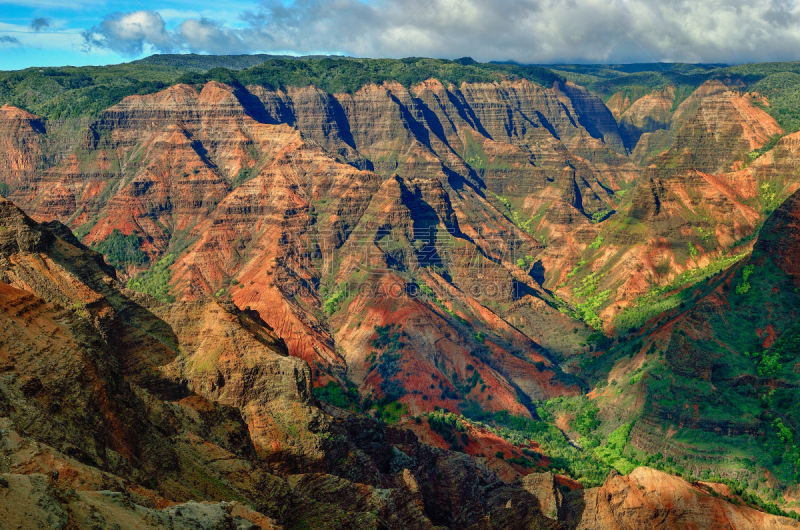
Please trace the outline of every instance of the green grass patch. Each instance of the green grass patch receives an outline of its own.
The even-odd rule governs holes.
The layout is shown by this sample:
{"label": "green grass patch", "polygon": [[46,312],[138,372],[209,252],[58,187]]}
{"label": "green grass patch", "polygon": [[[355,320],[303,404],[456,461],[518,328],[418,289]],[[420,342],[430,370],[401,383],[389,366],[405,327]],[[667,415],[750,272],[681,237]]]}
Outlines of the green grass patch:
{"label": "green grass patch", "polygon": [[373,407],[377,412],[378,417],[390,425],[398,423],[402,416],[406,415],[409,413],[407,404],[393,401],[392,402],[375,404]]}
{"label": "green grass patch", "polygon": [[166,255],[148,270],[129,280],[127,286],[132,289],[152,296],[160,301],[171,303],[175,301],[175,297],[169,293],[169,284],[171,277],[169,267],[175,263],[176,256],[171,253]]}

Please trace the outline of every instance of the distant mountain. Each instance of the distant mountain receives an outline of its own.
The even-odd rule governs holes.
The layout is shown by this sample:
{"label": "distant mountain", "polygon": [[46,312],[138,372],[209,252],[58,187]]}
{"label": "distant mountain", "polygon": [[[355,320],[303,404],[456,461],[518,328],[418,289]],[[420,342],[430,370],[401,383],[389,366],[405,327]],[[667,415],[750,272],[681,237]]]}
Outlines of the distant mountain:
{"label": "distant mountain", "polygon": [[134,61],[129,64],[141,64],[166,66],[186,71],[203,72],[216,68],[223,68],[231,70],[241,70],[261,64],[271,59],[296,59],[300,60],[315,59],[326,57],[334,57],[338,58],[342,56],[322,56],[318,55],[302,56],[259,54],[223,55],[182,54],[156,54]]}

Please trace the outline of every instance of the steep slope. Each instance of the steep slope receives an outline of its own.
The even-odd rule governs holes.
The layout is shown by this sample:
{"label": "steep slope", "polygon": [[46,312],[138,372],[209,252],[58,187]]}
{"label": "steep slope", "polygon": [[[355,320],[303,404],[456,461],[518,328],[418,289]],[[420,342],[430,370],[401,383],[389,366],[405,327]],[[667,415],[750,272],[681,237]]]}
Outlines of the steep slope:
{"label": "steep slope", "polygon": [[[756,230],[764,204],[738,196],[743,189],[696,170],[674,171],[669,152],[625,198],[612,191],[631,181],[638,171],[627,159],[611,112],[595,96],[567,82],[544,88],[525,80],[447,85],[433,79],[408,88],[396,83],[371,84],[352,94],[327,94],[313,87],[274,90],[209,82],[199,92],[185,84],[148,96],[131,96],[102,114],[86,131],[80,148],[59,165],[14,184],[9,193],[38,219],[58,218],[78,230],[84,242],[105,253],[109,261],[132,276],[149,270],[131,285],[162,297],[190,300],[210,294],[229,296],[236,305],[256,310],[287,343],[292,352],[346,385],[349,378],[370,399],[402,398],[415,412],[442,406],[453,411],[466,396],[490,409],[528,414],[530,402],[579,389],[555,364],[583,349],[588,331],[570,315],[601,329],[649,289],[691,269],[704,266]],[[707,84],[681,104],[672,116],[677,142],[691,137],[690,122],[711,130],[710,115],[725,115],[732,143],[727,153],[759,145],[775,127],[767,116],[721,84]],[[426,339],[408,347],[410,365],[426,374],[411,395],[386,393],[400,368],[379,375],[370,357],[378,326],[396,325],[407,312],[426,325],[409,327],[407,334]],[[492,397],[465,388],[466,365],[478,366],[478,381],[497,381],[503,391]],[[409,290],[421,296],[375,296],[378,288],[402,294]],[[718,147],[690,145],[687,151],[722,152]],[[742,174],[758,187],[764,171]],[[445,326],[455,341],[430,332]],[[495,352],[500,358],[488,363],[486,353]],[[564,327],[575,334],[551,333]],[[556,299],[542,285],[558,290]]]}
{"label": "steep slope", "polygon": [[0,194],[6,196],[10,189],[16,188],[33,177],[40,164],[40,136],[45,133],[44,124],[37,116],[6,104],[0,107],[0,158],[0,180],[2,187]]}
{"label": "steep slope", "polygon": [[[616,416],[615,422],[636,421],[630,433],[630,444],[646,456],[658,454],[657,460],[668,458],[666,465],[697,476],[715,474],[731,480],[738,487],[767,498],[770,491],[780,492],[776,500],[783,508],[795,508],[798,458],[796,449],[797,413],[794,393],[798,383],[797,347],[800,340],[800,300],[796,258],[800,239],[800,192],[795,192],[765,222],[749,257],[683,293],[680,306],[657,315],[644,326],[637,339],[621,345],[585,366],[589,370],[599,369],[603,381],[629,381],[631,386],[616,394],[611,387],[596,389],[597,401],[605,418]],[[619,418],[617,412],[626,402],[628,413]]]}
{"label": "steep slope", "polygon": [[675,167],[678,171],[688,167],[707,173],[718,173],[728,171],[737,158],[762,146],[773,136],[783,132],[777,122],[764,111],[754,106],[749,95],[730,90],[720,82],[707,82],[696,91],[679,106],[672,117],[675,139],[668,152],[663,154],[657,164],[667,168]]}
{"label": "steep slope", "polygon": [[[572,300],[578,313],[607,329],[613,325],[623,332],[641,325],[645,316],[651,314],[645,306],[653,293],[675,282],[681,285],[721,270],[736,255],[744,251],[765,218],[780,201],[797,189],[798,183],[789,162],[795,155],[796,135],[789,135],[776,142],[780,129],[774,119],[754,105],[748,96],[729,90],[720,83],[708,82],[681,103],[671,117],[672,146],[642,172],[635,186],[629,188],[617,211],[598,226],[567,232],[564,240],[571,249],[570,253],[545,250],[540,257],[546,273],[545,286],[556,290],[558,295]],[[771,151],[779,147],[771,156],[761,155],[765,149]],[[648,103],[643,97],[638,102]]]}

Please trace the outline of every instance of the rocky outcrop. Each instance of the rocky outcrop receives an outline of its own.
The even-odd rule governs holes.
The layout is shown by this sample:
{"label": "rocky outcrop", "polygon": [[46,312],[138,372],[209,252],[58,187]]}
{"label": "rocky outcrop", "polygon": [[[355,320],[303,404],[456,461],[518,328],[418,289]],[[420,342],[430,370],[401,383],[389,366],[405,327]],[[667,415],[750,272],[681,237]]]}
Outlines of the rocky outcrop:
{"label": "rocky outcrop", "polygon": [[551,519],[558,519],[561,511],[563,500],[563,495],[552,473],[548,472],[546,473],[535,473],[525,476],[521,481],[523,489],[537,498],[541,512]]}
{"label": "rocky outcrop", "polygon": [[[608,103],[620,125],[620,132],[629,150],[635,150],[634,155],[648,151],[650,133],[670,127],[670,121],[675,98],[675,87],[669,86],[662,90],[653,92],[645,95],[631,103],[629,99],[619,93],[612,96]],[[637,145],[644,136],[642,146]]]}
{"label": "rocky outcrop", "polygon": [[70,526],[77,528],[92,528],[108,524],[130,528],[153,529],[168,527],[184,530],[278,530],[283,528],[272,520],[238,502],[190,502],[172,505],[160,511],[136,504],[130,496],[120,492],[107,490],[95,491],[73,491],[65,496],[54,488],[52,477],[42,474],[0,474],[0,497],[3,501],[0,514],[6,526],[22,529],[59,528]]}
{"label": "rocky outcrop", "polygon": [[41,154],[40,137],[46,133],[45,125],[39,117],[12,106],[4,105],[0,108],[0,182],[4,186],[0,190],[3,196],[7,196],[11,190],[19,187],[34,176],[41,163]]}
{"label": "rocky outcrop", "polygon": [[601,529],[650,528],[658,529],[691,528],[779,529],[799,528],[800,523],[791,519],[766,514],[745,506],[739,506],[712,494],[707,490],[676,477],[645,467],[639,467],[625,477],[613,472],[602,487],[582,490],[568,494],[564,508],[567,514],[565,523],[568,528],[583,529]]}

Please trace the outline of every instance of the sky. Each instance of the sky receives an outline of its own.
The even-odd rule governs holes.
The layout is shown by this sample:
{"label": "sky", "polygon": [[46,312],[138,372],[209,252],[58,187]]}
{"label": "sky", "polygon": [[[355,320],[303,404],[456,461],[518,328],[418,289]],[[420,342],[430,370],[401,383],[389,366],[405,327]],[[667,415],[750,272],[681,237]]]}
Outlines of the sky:
{"label": "sky", "polygon": [[395,58],[417,56],[453,59],[468,56],[480,61],[509,60],[524,63],[604,63],[671,62],[741,63],[800,59],[800,0],[274,0],[250,1],[174,0],[170,1],[42,0],[0,0],[0,71],[36,66],[95,65],[125,62],[156,53],[197,53],[230,54],[265,53],[292,54],[342,54],[351,56]]}

